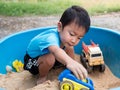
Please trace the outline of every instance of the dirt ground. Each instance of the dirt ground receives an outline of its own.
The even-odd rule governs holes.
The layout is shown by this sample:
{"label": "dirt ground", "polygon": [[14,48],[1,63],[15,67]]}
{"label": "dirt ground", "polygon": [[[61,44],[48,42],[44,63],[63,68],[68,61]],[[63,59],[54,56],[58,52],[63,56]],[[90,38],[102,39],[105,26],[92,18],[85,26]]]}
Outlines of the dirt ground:
{"label": "dirt ground", "polygon": [[[10,17],[0,16],[0,38],[2,38],[10,34],[24,30],[26,30],[34,28],[49,26],[55,26],[59,20],[60,16],[46,16],[48,17],[41,16],[37,16],[21,17]],[[101,27],[108,28],[120,31],[120,12],[116,13],[113,13],[107,14],[96,16],[91,16],[91,25],[93,26],[97,26]]]}
{"label": "dirt ground", "polygon": [[[40,85],[35,86],[37,85],[35,83],[37,79],[38,78],[33,76],[28,72],[24,71],[20,73],[13,73],[15,72],[5,75],[1,75],[0,73],[0,88],[4,88],[7,90],[58,90],[58,83],[59,83],[57,79],[58,73],[59,75],[60,70],[54,70],[50,72],[47,79],[52,81],[48,81]],[[11,34],[24,30],[28,30],[34,28],[49,26],[55,26],[58,21],[60,17],[61,16],[46,16],[48,17],[39,16],[21,17],[10,17],[0,16],[0,39],[1,39]],[[113,75],[107,66],[106,65],[106,69],[104,73],[103,74],[96,72],[93,73],[89,75],[90,79],[91,77],[93,81],[95,86],[95,90],[107,90],[110,88],[116,87],[120,86],[120,79],[119,79]],[[96,16],[91,16],[91,24],[92,26],[96,26],[105,28],[109,28],[118,31],[120,31],[120,12],[116,13],[113,13]],[[79,59],[79,56],[76,55],[76,59]]]}

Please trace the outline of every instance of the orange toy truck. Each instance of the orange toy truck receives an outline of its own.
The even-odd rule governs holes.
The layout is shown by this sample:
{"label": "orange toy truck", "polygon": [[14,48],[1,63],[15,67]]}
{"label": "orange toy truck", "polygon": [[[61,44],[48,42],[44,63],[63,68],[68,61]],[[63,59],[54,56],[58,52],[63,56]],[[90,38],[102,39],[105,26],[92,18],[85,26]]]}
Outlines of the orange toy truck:
{"label": "orange toy truck", "polygon": [[105,66],[102,52],[98,44],[96,44],[92,41],[91,40],[91,45],[86,45],[83,41],[82,45],[82,49],[83,47],[82,53],[80,57],[81,57],[81,62],[86,69],[87,69],[88,73],[92,72],[95,68],[98,68],[100,72],[104,72],[105,70]]}

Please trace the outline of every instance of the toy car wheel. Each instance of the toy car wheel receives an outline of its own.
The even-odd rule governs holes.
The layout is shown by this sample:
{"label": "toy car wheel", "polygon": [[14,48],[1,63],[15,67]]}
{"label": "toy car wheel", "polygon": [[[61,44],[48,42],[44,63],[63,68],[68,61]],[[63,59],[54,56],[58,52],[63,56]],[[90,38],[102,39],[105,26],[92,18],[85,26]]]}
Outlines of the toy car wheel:
{"label": "toy car wheel", "polygon": [[100,72],[104,72],[105,70],[105,64],[101,64],[103,65],[100,65]]}
{"label": "toy car wheel", "polygon": [[60,83],[60,90],[74,90],[74,84],[73,86],[72,82],[68,81],[64,81]]}
{"label": "toy car wheel", "polygon": [[84,56],[82,52],[81,57],[81,62],[86,69],[87,67],[87,60]]}
{"label": "toy car wheel", "polygon": [[82,90],[88,90],[90,89],[84,88],[79,89]]}
{"label": "toy car wheel", "polygon": [[89,66],[88,64],[87,69],[88,73],[91,73],[93,70],[93,66]]}

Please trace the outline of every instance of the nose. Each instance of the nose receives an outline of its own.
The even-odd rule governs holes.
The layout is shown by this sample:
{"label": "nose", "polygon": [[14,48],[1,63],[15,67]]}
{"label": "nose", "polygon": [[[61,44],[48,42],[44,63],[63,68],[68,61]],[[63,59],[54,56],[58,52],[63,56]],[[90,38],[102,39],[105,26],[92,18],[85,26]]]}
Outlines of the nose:
{"label": "nose", "polygon": [[72,38],[71,40],[71,44],[74,46],[77,45],[80,40],[76,38]]}
{"label": "nose", "polygon": [[76,43],[76,39],[74,38],[72,38],[71,41],[73,45]]}

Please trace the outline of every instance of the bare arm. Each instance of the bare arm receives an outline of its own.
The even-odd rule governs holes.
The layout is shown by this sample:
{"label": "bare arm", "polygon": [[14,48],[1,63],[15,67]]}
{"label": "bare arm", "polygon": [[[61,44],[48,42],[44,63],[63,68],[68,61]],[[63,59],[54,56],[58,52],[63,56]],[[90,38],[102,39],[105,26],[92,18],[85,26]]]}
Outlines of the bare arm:
{"label": "bare arm", "polygon": [[67,55],[65,51],[60,48],[56,46],[49,46],[49,48],[50,52],[54,55],[57,60],[63,64],[66,65],[67,68],[73,72],[75,76],[79,79],[83,79],[87,77],[87,72],[85,68],[80,64],[74,60],[69,56]]}
{"label": "bare arm", "polygon": [[66,46],[65,50],[68,55],[73,59],[75,59],[74,52],[74,48],[67,48]]}

